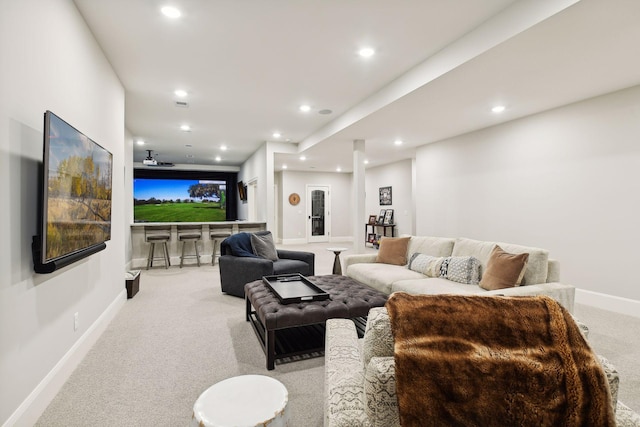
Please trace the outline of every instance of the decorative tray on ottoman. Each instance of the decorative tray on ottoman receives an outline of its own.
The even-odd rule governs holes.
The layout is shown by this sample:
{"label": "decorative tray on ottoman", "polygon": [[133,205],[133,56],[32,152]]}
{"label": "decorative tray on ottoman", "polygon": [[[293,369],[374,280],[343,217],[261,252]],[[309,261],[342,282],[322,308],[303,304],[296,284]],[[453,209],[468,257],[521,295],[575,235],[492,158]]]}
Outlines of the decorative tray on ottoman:
{"label": "decorative tray on ottoman", "polygon": [[268,276],[264,276],[262,279],[264,283],[276,296],[282,304],[315,301],[329,299],[329,294],[300,274],[296,273],[292,274],[288,274]]}

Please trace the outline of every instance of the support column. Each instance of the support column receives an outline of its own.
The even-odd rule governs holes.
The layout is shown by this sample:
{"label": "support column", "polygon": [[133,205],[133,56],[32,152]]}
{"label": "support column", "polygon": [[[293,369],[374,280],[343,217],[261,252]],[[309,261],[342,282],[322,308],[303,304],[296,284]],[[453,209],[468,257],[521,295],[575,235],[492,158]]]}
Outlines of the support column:
{"label": "support column", "polygon": [[365,140],[353,140],[353,178],[352,187],[353,213],[351,218],[353,234],[353,253],[363,253],[365,246],[365,224],[367,220],[365,209],[365,167],[364,163],[365,157]]}

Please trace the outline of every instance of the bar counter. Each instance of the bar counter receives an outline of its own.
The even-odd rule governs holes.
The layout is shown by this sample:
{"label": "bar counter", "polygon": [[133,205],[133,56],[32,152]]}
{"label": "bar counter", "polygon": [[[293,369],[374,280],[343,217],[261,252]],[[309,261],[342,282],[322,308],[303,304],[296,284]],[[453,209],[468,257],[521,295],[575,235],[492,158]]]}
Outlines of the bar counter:
{"label": "bar counter", "polygon": [[[150,244],[145,241],[144,226],[171,226],[171,239],[168,245],[170,259],[172,267],[180,265],[180,255],[182,251],[182,243],[178,240],[177,225],[194,225],[201,226],[202,230],[202,239],[197,242],[200,259],[200,264],[211,264],[213,247],[213,241],[209,237],[211,232],[218,232],[222,233],[226,232],[233,234],[240,232],[248,232],[266,230],[266,222],[240,221],[222,221],[218,222],[143,222],[131,224],[132,254],[132,263],[131,268],[146,268]],[[193,244],[187,244],[185,250],[185,254],[194,254]],[[188,264],[185,258],[185,266],[195,265],[195,260],[190,259]],[[163,261],[155,261],[154,268],[163,265]],[[159,255],[161,248],[157,247],[155,252]]]}

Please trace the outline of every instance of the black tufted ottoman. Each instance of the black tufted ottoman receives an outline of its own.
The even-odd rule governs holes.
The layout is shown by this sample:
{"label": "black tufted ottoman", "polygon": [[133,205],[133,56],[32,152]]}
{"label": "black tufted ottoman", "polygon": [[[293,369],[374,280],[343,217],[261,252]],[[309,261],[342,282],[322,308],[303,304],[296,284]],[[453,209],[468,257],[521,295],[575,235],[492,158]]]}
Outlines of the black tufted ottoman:
{"label": "black tufted ottoman", "polygon": [[322,353],[324,349],[324,333],[326,320],[332,318],[354,318],[362,331],[370,308],[384,306],[388,296],[385,294],[345,276],[337,275],[311,276],[307,278],[330,295],[330,299],[325,300],[285,304],[281,304],[278,299],[261,280],[245,284],[246,318],[252,325],[265,353],[267,370],[272,370],[275,366],[275,359],[304,354]]}

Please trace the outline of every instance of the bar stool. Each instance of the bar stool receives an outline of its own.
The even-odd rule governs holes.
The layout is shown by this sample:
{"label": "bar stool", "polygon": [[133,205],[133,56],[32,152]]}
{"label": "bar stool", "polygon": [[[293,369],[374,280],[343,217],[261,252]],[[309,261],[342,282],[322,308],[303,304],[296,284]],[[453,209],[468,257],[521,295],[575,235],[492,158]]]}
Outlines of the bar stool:
{"label": "bar stool", "polygon": [[[163,225],[161,226],[144,226],[145,240],[146,242],[150,243],[150,249],[147,262],[147,270],[153,266],[153,261],[156,259],[163,259],[165,264],[165,268],[171,265],[170,260],[167,243],[171,240],[171,225]],[[155,257],[155,246],[156,242],[162,244],[163,253],[163,257]]]}
{"label": "bar stool", "polygon": [[218,243],[231,235],[231,231],[222,229],[210,229],[210,238],[213,242],[212,265],[216,265],[216,258]]}
{"label": "bar stool", "polygon": [[[177,225],[178,235],[178,240],[182,242],[182,250],[180,260],[180,268],[182,268],[184,259],[187,258],[196,258],[198,268],[200,265],[200,257],[197,245],[197,241],[201,239],[202,235],[202,230],[201,226],[197,225]],[[195,255],[185,255],[185,244],[188,242],[193,242],[195,250]]]}

